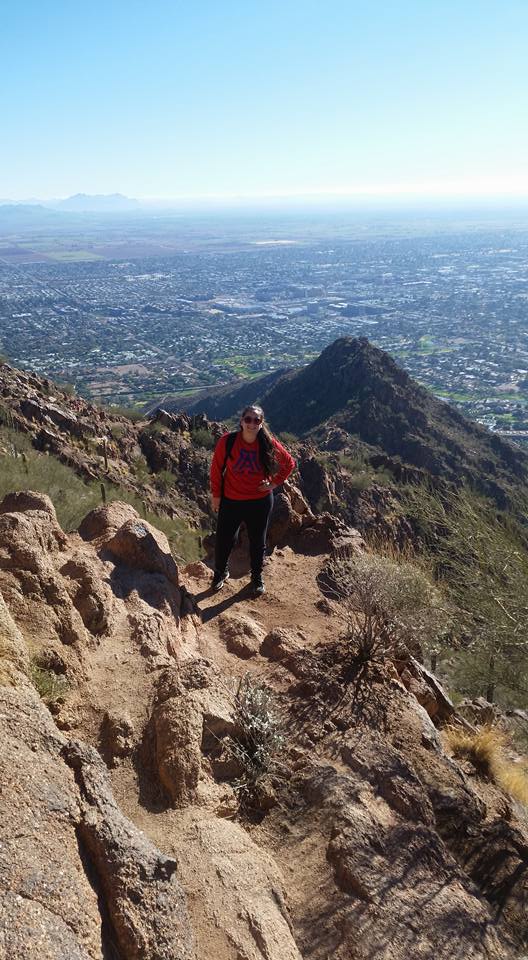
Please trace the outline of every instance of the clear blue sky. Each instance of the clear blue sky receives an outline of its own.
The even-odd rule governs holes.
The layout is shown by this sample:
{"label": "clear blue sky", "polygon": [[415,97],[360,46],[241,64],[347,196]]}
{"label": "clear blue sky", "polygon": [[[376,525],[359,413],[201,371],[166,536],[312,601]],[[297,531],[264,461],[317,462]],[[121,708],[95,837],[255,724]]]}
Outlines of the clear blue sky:
{"label": "clear blue sky", "polygon": [[292,194],[333,191],[464,193],[508,192],[528,195],[528,0],[362,0],[148,0],[27,0],[22,5],[3,0],[0,33],[0,198],[55,197],[77,192],[104,193],[119,191],[137,197]]}

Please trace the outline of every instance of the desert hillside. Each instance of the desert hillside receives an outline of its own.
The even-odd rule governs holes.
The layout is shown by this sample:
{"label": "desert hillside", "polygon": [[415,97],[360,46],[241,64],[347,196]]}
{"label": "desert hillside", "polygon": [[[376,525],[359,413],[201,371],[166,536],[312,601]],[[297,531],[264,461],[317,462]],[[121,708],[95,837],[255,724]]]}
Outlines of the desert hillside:
{"label": "desert hillside", "polygon": [[[301,435],[281,435],[296,456],[299,469],[276,495],[265,568],[266,594],[256,599],[249,593],[247,545],[243,536],[231,560],[231,579],[218,595],[210,591],[214,521],[206,491],[211,450],[227,426],[202,414],[157,411],[148,419],[95,406],[44,378],[0,364],[0,721],[2,733],[0,884],[0,955],[8,960],[394,960],[398,958],[520,958],[527,942],[528,803],[525,627],[528,553],[522,510],[525,455],[433,404],[427,417],[421,391],[378,351],[348,340],[304,370],[270,386],[295,410],[307,389],[315,399],[332,377],[341,383],[335,411]],[[362,389],[365,413],[378,396],[378,444],[370,445],[354,404]],[[396,401],[424,456],[388,418]],[[459,481],[464,461],[467,477],[487,463],[487,480],[479,491]]]}
{"label": "desert hillside", "polygon": [[26,492],[6,496],[0,507],[0,537],[2,753],[1,944],[5,958],[149,960],[286,960],[290,958],[515,958],[525,944],[527,831],[524,808],[497,784],[479,751],[454,755],[442,729],[457,728],[475,743],[477,713],[470,722],[457,712],[434,677],[419,661],[419,649],[359,649],[353,611],[329,587],[332,572],[365,556],[361,537],[329,517],[314,518],[299,494],[291,490],[289,516],[276,531],[276,545],[266,565],[267,594],[255,601],[248,593],[244,544],[235,553],[232,579],[220,595],[209,592],[210,572],[201,561],[177,567],[165,536],[128,505],[118,501],[92,509],[75,531],[63,533],[49,497]]}

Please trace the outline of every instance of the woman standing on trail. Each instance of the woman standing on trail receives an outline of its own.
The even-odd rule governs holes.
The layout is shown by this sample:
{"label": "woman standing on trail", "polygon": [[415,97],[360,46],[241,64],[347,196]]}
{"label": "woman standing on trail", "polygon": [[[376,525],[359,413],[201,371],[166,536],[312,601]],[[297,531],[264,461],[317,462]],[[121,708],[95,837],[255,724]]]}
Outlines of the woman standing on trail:
{"label": "woman standing on trail", "polygon": [[289,453],[269,432],[264,422],[264,411],[258,406],[251,405],[245,408],[242,414],[238,432],[221,436],[216,446],[211,467],[211,493],[213,510],[218,513],[215,558],[215,569],[211,588],[217,592],[229,577],[227,564],[240,524],[244,521],[248,532],[251,566],[251,583],[255,593],[259,595],[265,592],[262,575],[267,529],[273,503],[273,490],[285,481],[295,467],[295,462]]}

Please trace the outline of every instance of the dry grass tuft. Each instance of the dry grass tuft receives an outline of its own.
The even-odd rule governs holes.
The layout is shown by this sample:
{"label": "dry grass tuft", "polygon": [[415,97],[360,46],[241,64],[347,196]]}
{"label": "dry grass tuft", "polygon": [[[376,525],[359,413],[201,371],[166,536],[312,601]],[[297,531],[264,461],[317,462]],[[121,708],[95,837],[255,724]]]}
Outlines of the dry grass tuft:
{"label": "dry grass tuft", "polygon": [[528,764],[526,760],[513,760],[507,755],[508,736],[497,727],[485,726],[473,733],[456,727],[449,727],[444,730],[444,738],[448,747],[454,755],[467,757],[479,773],[486,776],[512,797],[522,803],[528,805]]}
{"label": "dry grass tuft", "polygon": [[448,746],[455,755],[467,757],[479,772],[493,779],[493,770],[497,763],[506,743],[506,738],[503,732],[494,726],[486,726],[481,728],[474,733],[458,727],[449,727],[444,730],[444,737]]}
{"label": "dry grass tuft", "polygon": [[526,761],[515,763],[511,761],[506,761],[500,768],[497,774],[499,784],[505,792],[520,802],[528,806],[528,768]]}

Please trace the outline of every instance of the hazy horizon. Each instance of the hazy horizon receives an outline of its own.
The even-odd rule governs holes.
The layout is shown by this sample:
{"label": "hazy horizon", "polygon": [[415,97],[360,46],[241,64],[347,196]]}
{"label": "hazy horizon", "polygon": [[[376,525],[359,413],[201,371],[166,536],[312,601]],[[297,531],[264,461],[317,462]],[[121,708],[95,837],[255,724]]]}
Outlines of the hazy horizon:
{"label": "hazy horizon", "polygon": [[230,0],[220,5],[210,0],[194,6],[155,0],[147,8],[134,0],[94,1],[89,8],[57,0],[44,5],[30,0],[22,7],[8,6],[4,12],[0,44],[3,149],[0,158],[0,196],[19,202],[31,197],[55,199],[82,192],[96,196],[115,193],[165,202],[226,202],[227,198],[347,197],[363,203],[373,196],[400,203],[407,198],[528,198],[528,129],[525,122],[527,91],[525,39],[528,34],[528,4],[513,0],[504,6],[482,0],[425,5],[421,0],[381,1],[372,8],[354,0],[293,0],[256,5]]}

